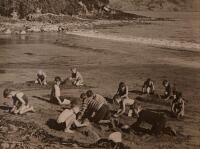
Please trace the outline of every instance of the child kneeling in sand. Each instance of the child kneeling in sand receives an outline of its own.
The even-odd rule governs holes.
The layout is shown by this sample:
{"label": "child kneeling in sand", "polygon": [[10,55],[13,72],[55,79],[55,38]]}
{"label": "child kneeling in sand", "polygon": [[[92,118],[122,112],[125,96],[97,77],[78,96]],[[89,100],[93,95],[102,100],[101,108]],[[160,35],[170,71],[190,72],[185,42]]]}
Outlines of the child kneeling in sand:
{"label": "child kneeling in sand", "polygon": [[79,73],[76,68],[72,68],[71,70],[71,74],[72,73],[70,78],[68,78],[72,83],[73,85],[78,86],[82,86],[83,84],[83,78],[81,74],[80,75],[80,71]]}
{"label": "child kneeling in sand", "polygon": [[171,109],[174,116],[176,116],[178,118],[185,116],[184,115],[185,102],[183,98],[182,97],[182,93],[180,92],[176,92],[176,94],[174,96],[174,100],[173,100]]}
{"label": "child kneeling in sand", "polygon": [[154,94],[155,89],[153,81],[149,78],[144,82],[142,89],[142,93],[144,94],[147,93],[148,95],[153,94]]}
{"label": "child kneeling in sand", "polygon": [[151,132],[152,133],[157,135],[165,132],[166,124],[166,119],[164,115],[163,114],[154,112],[146,109],[142,109],[141,105],[135,104],[134,111],[137,116],[137,120],[132,126],[133,128],[137,128],[142,124],[140,123],[145,122],[151,125],[152,125]]}
{"label": "child kneeling in sand", "polygon": [[47,85],[47,78],[46,80],[47,77],[45,73],[41,70],[39,70],[37,74],[37,78],[35,82],[37,84],[43,85]]}
{"label": "child kneeling in sand", "polygon": [[23,92],[11,90],[12,89],[5,89],[3,93],[4,98],[8,98],[13,100],[13,106],[11,110],[10,111],[11,113],[18,114],[23,114],[27,112],[34,112],[34,109],[32,105],[31,107],[28,103],[28,98]]}
{"label": "child kneeling in sand", "polygon": [[70,109],[65,109],[59,116],[57,120],[57,123],[65,123],[66,125],[66,127],[64,131],[67,133],[73,133],[75,132],[71,130],[71,126],[74,124],[77,127],[84,127],[88,125],[89,124],[84,123],[82,124],[76,119],[77,115],[78,114],[80,110],[78,106],[76,105],[74,106]]}

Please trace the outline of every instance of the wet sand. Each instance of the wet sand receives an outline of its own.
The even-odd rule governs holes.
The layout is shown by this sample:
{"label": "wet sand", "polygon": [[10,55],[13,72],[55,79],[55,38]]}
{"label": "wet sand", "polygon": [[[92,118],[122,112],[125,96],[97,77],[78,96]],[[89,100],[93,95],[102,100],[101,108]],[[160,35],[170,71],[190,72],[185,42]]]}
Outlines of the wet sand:
{"label": "wet sand", "polygon": [[[189,101],[186,104],[185,119],[177,120],[168,116],[169,124],[182,134],[176,137],[173,137],[165,135],[158,138],[147,134],[139,136],[131,134],[123,134],[124,142],[132,148],[178,148],[199,148],[200,144],[199,140],[200,136],[200,115],[199,104],[200,95],[199,91],[200,87],[200,51],[188,48],[182,49],[183,48],[161,46],[132,42],[121,42],[114,40],[108,40],[104,38],[93,38],[88,36],[84,36],[63,34],[55,34],[44,33],[42,34],[28,34],[24,36],[20,36],[0,35],[0,92],[2,93],[3,89],[7,87],[20,88],[28,95],[37,112],[28,114],[21,116],[16,116],[6,113],[3,102],[10,103],[2,98],[0,101],[1,106],[0,111],[0,115],[7,119],[25,122],[34,122],[36,126],[43,129],[50,134],[54,136],[64,138],[65,140],[70,139],[86,142],[91,142],[95,141],[90,136],[86,137],[79,133],[72,134],[68,135],[61,131],[50,129],[46,123],[50,119],[56,119],[62,108],[59,106],[51,104],[46,101],[34,97],[38,96],[46,99],[50,93],[49,88],[40,88],[36,86],[27,86],[22,83],[34,80],[36,72],[42,68],[48,75],[48,81],[52,81],[55,76],[59,75],[63,78],[70,75],[69,69],[74,66],[78,68],[83,75],[87,86],[89,86],[98,93],[110,98],[114,95],[117,89],[118,83],[122,81],[126,82],[130,90],[130,98],[135,98],[139,96],[135,91],[139,91],[145,79],[150,77],[155,81],[156,91],[159,95],[163,93],[163,89],[161,84],[163,79],[168,79],[172,84],[177,84],[177,89],[183,92],[183,97]],[[166,33],[166,37],[158,37],[157,31],[161,31],[156,25],[137,25],[133,24],[128,26],[103,28],[96,29],[97,33],[106,34],[112,37],[114,31],[115,36],[122,38],[123,33],[130,36],[139,37],[151,35],[151,39],[164,39],[173,41],[177,34],[173,30],[169,30],[172,24],[178,28],[177,22],[164,23],[163,21],[164,26],[168,26],[168,28],[163,28],[163,34]],[[89,88],[75,88],[70,85],[62,89],[62,94],[71,98],[78,98],[81,93]],[[170,107],[159,103],[142,102],[142,105],[146,108],[166,110],[170,111]],[[56,147],[67,148],[59,144],[53,145],[49,142],[46,144],[41,139],[36,139],[36,144],[52,149]],[[195,36],[185,35],[183,40],[191,43],[199,44],[199,39]],[[127,120],[125,115],[120,119],[124,123],[132,123],[136,119]],[[111,132],[102,131],[101,136],[106,137]],[[184,31],[188,32],[191,26],[189,23],[187,28],[179,28]],[[137,26],[137,35],[134,31],[127,34],[128,29],[134,30]],[[150,26],[154,26],[148,35]],[[179,35],[175,41],[180,41]],[[29,143],[33,142],[32,139]]]}

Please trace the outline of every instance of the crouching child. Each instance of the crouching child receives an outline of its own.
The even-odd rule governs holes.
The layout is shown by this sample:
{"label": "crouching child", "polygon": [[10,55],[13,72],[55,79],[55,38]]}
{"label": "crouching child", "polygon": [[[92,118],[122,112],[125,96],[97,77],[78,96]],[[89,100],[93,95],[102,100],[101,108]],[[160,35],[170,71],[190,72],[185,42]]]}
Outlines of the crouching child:
{"label": "crouching child", "polygon": [[66,127],[64,131],[67,133],[73,133],[75,132],[71,129],[73,124],[74,125],[77,127],[84,127],[88,125],[87,123],[83,123],[81,124],[77,119],[77,115],[79,112],[79,108],[76,104],[74,107],[73,105],[71,109],[65,109],[59,116],[57,120],[57,123],[65,123]]}
{"label": "crouching child", "polygon": [[83,77],[79,71],[78,72],[76,68],[72,68],[71,71],[71,76],[72,77],[68,78],[72,83],[74,86],[83,86],[84,84],[83,85],[84,80],[83,82]]}
{"label": "crouching child", "polygon": [[134,111],[137,116],[137,121],[130,127],[135,128],[140,128],[138,127],[142,124],[141,123],[145,122],[151,125],[152,126],[151,129],[151,133],[157,135],[161,134],[165,132],[166,120],[165,116],[162,114],[151,111],[150,110],[142,109],[141,105],[136,105],[135,103]]}
{"label": "crouching child", "polygon": [[43,85],[47,85],[47,77],[45,73],[41,70],[39,70],[37,74],[37,79],[35,80],[35,84]]}
{"label": "crouching child", "polygon": [[185,104],[185,102],[182,96],[182,93],[180,92],[176,92],[176,94],[174,94],[174,100],[173,100],[171,109],[172,113],[176,118],[180,118],[184,116]]}
{"label": "crouching child", "polygon": [[33,106],[30,106],[28,102],[28,98],[23,92],[11,90],[12,89],[5,89],[3,93],[4,98],[12,99],[13,101],[13,106],[11,110],[10,111],[11,113],[18,114],[23,114],[29,112],[34,112],[34,110]]}
{"label": "crouching child", "polygon": [[147,93],[148,95],[153,94],[154,94],[155,89],[153,81],[149,78],[144,82],[144,83],[142,87],[142,93],[145,94]]}

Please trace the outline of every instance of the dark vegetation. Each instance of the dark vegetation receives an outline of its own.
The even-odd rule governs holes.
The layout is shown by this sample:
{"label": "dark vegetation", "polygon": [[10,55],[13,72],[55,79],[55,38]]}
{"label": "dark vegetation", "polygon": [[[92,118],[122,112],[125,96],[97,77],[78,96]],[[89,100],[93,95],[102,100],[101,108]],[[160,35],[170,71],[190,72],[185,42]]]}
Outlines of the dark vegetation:
{"label": "dark vegetation", "polygon": [[[34,13],[35,13],[38,8],[42,10],[40,11],[43,13],[63,14],[70,14],[68,15],[77,14],[81,11],[82,8],[80,4],[79,5],[79,0],[1,0],[0,3],[0,14],[4,16],[11,16],[12,12],[15,11],[19,14],[20,18],[23,18],[29,14]],[[109,3],[109,1],[107,0],[83,0],[82,3],[86,6],[88,10],[92,11],[92,9],[97,9],[101,7],[101,6]]]}
{"label": "dark vegetation", "polygon": [[173,11],[186,10],[190,9],[191,10],[199,4],[198,0],[0,0],[0,15],[5,16],[11,16],[14,11],[18,14],[20,18],[24,18],[29,14],[35,13],[38,9],[40,9],[42,14],[43,13],[62,14],[73,15],[83,14],[87,12],[92,13],[102,13],[102,11],[101,11],[103,7],[108,5],[112,8],[116,10],[116,9],[125,10],[168,10]]}

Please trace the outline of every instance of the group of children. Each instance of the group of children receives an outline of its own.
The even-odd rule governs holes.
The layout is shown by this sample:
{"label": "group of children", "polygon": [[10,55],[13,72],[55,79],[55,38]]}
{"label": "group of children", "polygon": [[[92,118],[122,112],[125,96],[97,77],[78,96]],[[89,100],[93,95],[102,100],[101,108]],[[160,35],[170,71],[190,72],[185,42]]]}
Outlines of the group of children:
{"label": "group of children", "polygon": [[[64,97],[61,96],[60,89],[60,85],[64,83],[68,80],[72,82],[73,85],[78,86],[83,86],[83,79],[82,75],[78,72],[76,68],[71,68],[72,76],[62,81],[59,76],[55,77],[51,92],[50,98],[50,102],[55,103],[61,105],[71,105],[71,109],[66,109],[58,116],[57,123],[65,123],[66,127],[65,132],[69,133],[73,133],[72,126],[81,127],[88,126],[89,122],[99,124],[112,124],[112,118],[118,118],[126,112],[126,109],[128,109],[128,116],[130,117],[137,116],[137,121],[131,127],[138,127],[142,122],[146,122],[152,125],[152,132],[160,132],[164,130],[166,121],[164,117],[159,114],[146,110],[136,103],[134,99],[130,99],[128,95],[129,92],[128,87],[124,82],[119,83],[119,86],[117,91],[113,98],[113,103],[117,104],[119,108],[118,108],[114,114],[111,113],[110,107],[106,99],[102,96],[93,92],[92,90],[88,90],[88,91],[80,95],[81,105],[79,106],[77,102],[72,102]],[[23,114],[27,112],[33,112],[35,111],[33,107],[29,105],[27,96],[22,92],[9,89],[5,89],[3,93],[4,98],[12,98],[14,107],[9,111],[15,114]],[[184,115],[184,100],[181,93],[175,90],[172,91],[169,81],[163,80],[163,85],[165,89],[164,93],[161,97],[167,100],[173,98],[171,109],[172,113],[178,118],[183,117]],[[149,77],[144,83],[142,87],[142,93],[148,95],[155,94],[155,88],[154,83]],[[47,85],[47,76],[43,71],[39,71],[37,75],[37,80],[34,82],[41,85]]]}
{"label": "group of children", "polygon": [[[175,85],[172,89],[170,82],[167,80],[163,80],[162,84],[164,87],[164,91],[163,95],[159,96],[160,97],[165,100],[168,101],[166,100],[172,99],[171,106],[171,111],[174,116],[178,118],[182,117],[184,116],[185,102],[185,101],[182,96],[182,93],[177,91],[175,87]],[[147,95],[150,95],[155,93],[155,87],[153,82],[149,77],[144,83],[142,88],[142,92],[143,94],[147,93]]]}

